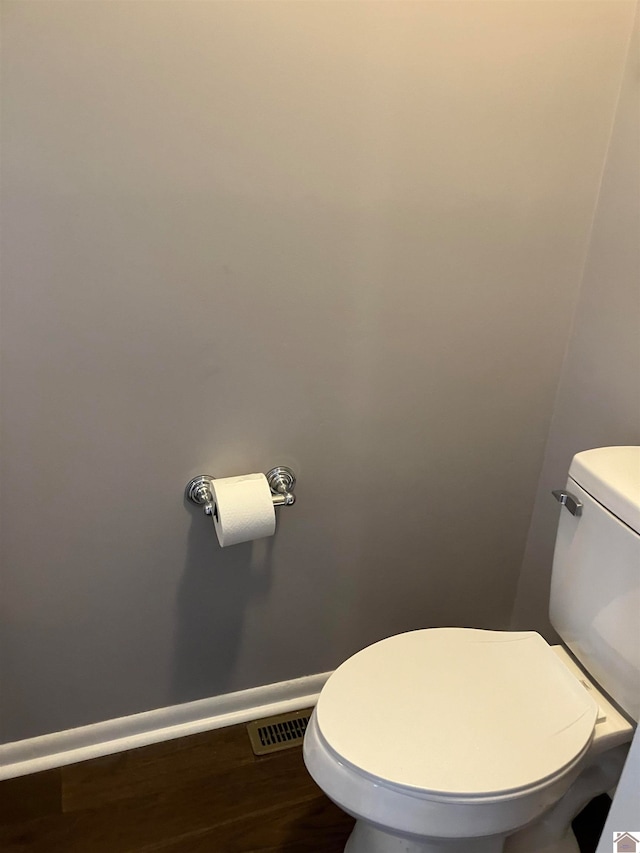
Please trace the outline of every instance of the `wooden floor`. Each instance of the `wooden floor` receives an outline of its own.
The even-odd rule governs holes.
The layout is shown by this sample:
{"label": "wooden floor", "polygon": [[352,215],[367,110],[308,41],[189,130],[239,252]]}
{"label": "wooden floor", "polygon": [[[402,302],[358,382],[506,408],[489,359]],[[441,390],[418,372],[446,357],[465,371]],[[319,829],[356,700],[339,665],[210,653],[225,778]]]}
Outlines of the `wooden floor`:
{"label": "wooden floor", "polygon": [[[304,768],[300,746],[264,757],[254,757],[244,725],[200,734],[0,783],[0,853],[155,853],[341,853],[354,821],[332,804],[315,785]],[[606,796],[593,803],[574,824],[582,853],[594,853],[610,802]]]}
{"label": "wooden floor", "polygon": [[156,853],[306,853],[341,853],[354,822],[330,802],[315,785],[304,768],[300,746],[262,757],[254,757],[244,725],[200,734],[0,783],[0,852],[5,853]]}

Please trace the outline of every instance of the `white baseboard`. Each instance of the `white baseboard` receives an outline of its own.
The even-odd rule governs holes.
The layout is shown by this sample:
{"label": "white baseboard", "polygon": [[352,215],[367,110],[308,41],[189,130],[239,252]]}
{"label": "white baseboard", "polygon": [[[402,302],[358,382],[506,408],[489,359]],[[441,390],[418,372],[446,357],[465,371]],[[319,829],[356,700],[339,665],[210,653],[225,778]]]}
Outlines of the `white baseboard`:
{"label": "white baseboard", "polygon": [[155,710],[11,743],[0,745],[0,780],[21,776],[188,735],[224,727],[315,705],[319,693],[331,673],[322,673]]}

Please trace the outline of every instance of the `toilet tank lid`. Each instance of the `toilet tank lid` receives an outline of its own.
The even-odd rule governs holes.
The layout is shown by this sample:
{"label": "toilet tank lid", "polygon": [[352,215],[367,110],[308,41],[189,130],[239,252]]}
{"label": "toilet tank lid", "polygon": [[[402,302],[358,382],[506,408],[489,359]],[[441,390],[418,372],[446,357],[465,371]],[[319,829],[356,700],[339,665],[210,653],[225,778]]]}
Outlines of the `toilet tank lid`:
{"label": "toilet tank lid", "polygon": [[569,471],[569,476],[609,511],[634,530],[640,533],[640,446],[611,446],[582,451],[574,456]]}

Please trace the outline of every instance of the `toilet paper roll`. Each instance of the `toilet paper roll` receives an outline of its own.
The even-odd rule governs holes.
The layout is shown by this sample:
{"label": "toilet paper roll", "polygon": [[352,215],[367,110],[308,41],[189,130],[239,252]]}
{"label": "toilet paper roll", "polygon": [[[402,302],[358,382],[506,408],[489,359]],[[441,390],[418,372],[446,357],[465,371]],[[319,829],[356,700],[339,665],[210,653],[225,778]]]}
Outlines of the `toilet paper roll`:
{"label": "toilet paper roll", "polygon": [[256,473],[235,477],[215,479],[212,484],[214,502],[213,519],[215,529],[221,548],[247,541],[273,535],[276,527],[275,512],[270,489],[265,474]]}

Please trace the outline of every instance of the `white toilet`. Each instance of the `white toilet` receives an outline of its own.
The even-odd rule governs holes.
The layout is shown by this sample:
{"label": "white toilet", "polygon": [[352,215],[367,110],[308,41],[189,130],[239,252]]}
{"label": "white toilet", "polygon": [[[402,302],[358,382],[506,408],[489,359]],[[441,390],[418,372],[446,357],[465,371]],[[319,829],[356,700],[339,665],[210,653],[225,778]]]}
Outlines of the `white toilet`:
{"label": "white toilet", "polygon": [[414,631],[384,639],[353,655],[331,675],[320,695],[305,736],[304,759],[311,776],[334,802],[358,820],[344,853],[567,853],[578,850],[570,821],[591,798],[616,786],[640,710],[640,447],[608,447],[578,453],[572,461],[566,491],[553,493],[562,503],[553,566],[549,617],[565,645],[552,647],[536,632],[506,632],[459,628],[438,628]]}

